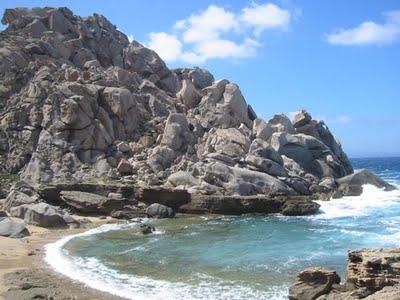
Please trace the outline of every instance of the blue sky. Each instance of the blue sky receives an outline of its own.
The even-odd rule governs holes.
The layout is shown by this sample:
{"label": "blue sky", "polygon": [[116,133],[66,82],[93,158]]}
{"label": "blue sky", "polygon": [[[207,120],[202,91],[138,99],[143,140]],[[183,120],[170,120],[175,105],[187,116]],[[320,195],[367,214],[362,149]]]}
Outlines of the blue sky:
{"label": "blue sky", "polygon": [[267,119],[277,112],[288,114],[301,108],[307,109],[314,117],[325,119],[328,126],[339,139],[349,156],[381,156],[400,155],[400,1],[336,0],[316,1],[312,0],[250,1],[42,1],[19,1],[1,0],[0,9],[18,6],[67,6],[80,16],[87,16],[96,12],[104,15],[122,31],[136,40],[157,49],[170,67],[199,65],[210,70],[216,78],[226,78],[239,85],[246,99],[259,115]]}

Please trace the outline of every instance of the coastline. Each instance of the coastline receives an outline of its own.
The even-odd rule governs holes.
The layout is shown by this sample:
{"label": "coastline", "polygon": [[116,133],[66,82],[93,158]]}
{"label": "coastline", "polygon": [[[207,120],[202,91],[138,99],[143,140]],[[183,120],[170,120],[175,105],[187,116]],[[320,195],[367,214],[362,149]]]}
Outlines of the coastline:
{"label": "coastline", "polygon": [[[115,219],[101,219],[97,217],[84,217],[92,222],[83,228],[71,229],[51,230],[34,226],[27,226],[32,235],[19,239],[14,239],[0,236],[0,299],[30,299],[34,296],[44,296],[44,299],[51,295],[56,299],[64,298],[81,299],[124,299],[116,296],[90,288],[83,284],[73,280],[53,270],[44,260],[46,245],[69,235],[80,233],[107,223],[112,223],[116,221]],[[78,219],[83,217],[77,216],[73,216]]]}

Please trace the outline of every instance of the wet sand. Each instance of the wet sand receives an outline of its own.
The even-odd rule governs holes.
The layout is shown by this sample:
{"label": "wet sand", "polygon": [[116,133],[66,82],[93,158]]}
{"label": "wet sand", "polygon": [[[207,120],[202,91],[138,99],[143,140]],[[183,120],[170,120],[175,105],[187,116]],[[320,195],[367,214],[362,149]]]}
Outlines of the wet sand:
{"label": "wet sand", "polygon": [[[52,270],[44,260],[45,249],[45,245],[58,240],[65,236],[79,233],[106,223],[115,222],[115,220],[109,218],[105,220],[95,217],[84,217],[92,222],[83,228],[75,229],[51,230],[34,226],[27,226],[31,234],[30,236],[19,239],[0,237],[0,299],[104,299],[121,299],[121,298],[89,288],[83,284],[72,280]],[[79,216],[73,216],[77,219],[84,218]]]}

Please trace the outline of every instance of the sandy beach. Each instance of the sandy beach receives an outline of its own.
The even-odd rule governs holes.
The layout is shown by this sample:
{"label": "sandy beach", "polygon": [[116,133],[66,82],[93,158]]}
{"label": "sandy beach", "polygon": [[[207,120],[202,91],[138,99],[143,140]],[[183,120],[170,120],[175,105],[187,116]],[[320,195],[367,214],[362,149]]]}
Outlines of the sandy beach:
{"label": "sandy beach", "polygon": [[[103,293],[92,289],[78,282],[72,280],[52,270],[44,260],[45,249],[45,245],[60,239],[65,236],[82,232],[109,222],[115,222],[115,220],[109,218],[105,220],[94,217],[84,217],[92,221],[85,228],[58,230],[51,230],[34,226],[27,226],[31,234],[30,236],[19,239],[0,237],[0,299],[122,299],[107,293]],[[73,216],[77,219],[84,218],[79,216]]]}

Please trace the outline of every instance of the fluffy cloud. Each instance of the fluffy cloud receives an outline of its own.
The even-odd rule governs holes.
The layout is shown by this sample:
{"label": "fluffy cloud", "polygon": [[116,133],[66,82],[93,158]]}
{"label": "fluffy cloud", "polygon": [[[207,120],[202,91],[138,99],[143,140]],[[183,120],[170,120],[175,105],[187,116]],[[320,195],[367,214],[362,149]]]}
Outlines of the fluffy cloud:
{"label": "fluffy cloud", "polygon": [[255,4],[251,7],[245,7],[242,11],[241,19],[244,23],[249,25],[254,28],[254,32],[257,36],[267,29],[275,29],[277,28],[282,29],[286,29],[288,26],[291,18],[291,14],[286,10],[282,9],[275,5],[270,3],[259,5]]}
{"label": "fluffy cloud", "polygon": [[370,21],[363,22],[358,26],[354,28],[344,29],[340,29],[333,33],[326,35],[326,39],[330,44],[339,45],[383,45],[392,43],[400,38],[400,10],[383,13],[386,22],[380,24]]}
{"label": "fluffy cloud", "polygon": [[152,49],[158,53],[164,60],[169,61],[174,60],[182,54],[182,44],[176,36],[162,32],[156,33],[150,33],[149,38],[148,47]]}
{"label": "fluffy cloud", "polygon": [[147,41],[145,45],[159,53],[164,60],[168,62],[182,61],[186,63],[196,64],[203,63],[207,60],[212,59],[235,59],[249,57],[256,55],[257,49],[261,45],[259,41],[259,37],[261,33],[267,30],[285,30],[289,25],[291,16],[290,12],[270,3],[260,5],[254,4],[248,7],[244,7],[240,12],[236,13],[215,5],[208,6],[205,10],[178,21],[174,25],[171,33],[164,32],[150,33]]}

